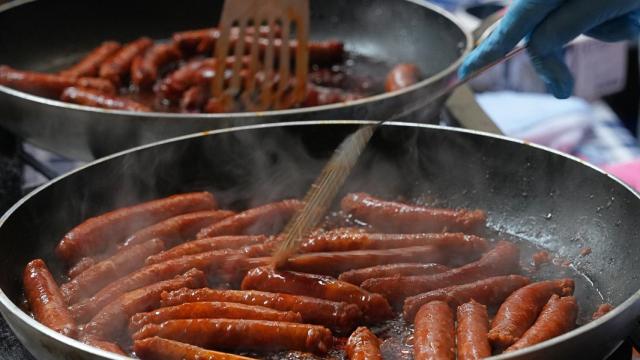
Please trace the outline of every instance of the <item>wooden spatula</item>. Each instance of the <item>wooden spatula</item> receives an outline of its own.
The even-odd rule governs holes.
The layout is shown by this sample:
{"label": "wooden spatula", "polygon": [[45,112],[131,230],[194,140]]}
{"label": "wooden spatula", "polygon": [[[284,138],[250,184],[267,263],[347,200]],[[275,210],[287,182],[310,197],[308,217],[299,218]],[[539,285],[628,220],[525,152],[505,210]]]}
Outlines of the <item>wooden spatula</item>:
{"label": "wooden spatula", "polygon": [[[212,94],[215,100],[226,110],[232,109],[233,101],[239,96],[245,109],[251,111],[260,111],[290,107],[303,101],[305,97],[308,69],[308,61],[309,5],[308,0],[227,0],[224,4],[222,15],[219,25],[220,35],[215,47],[216,75],[213,79]],[[236,58],[230,69],[226,69],[225,60],[230,54]],[[250,55],[249,69],[243,69],[242,63],[244,54]],[[268,27],[268,35],[263,32],[264,26]],[[294,35],[296,40],[290,40]],[[295,66],[293,74],[291,68]]]}

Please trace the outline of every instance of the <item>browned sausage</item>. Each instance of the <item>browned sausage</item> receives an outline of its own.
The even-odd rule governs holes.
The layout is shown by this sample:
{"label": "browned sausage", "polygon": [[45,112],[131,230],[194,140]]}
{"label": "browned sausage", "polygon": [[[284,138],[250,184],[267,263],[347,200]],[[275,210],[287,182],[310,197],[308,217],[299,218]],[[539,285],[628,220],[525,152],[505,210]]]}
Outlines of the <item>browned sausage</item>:
{"label": "browned sausage", "polygon": [[419,68],[414,64],[399,64],[394,66],[387,75],[385,82],[385,91],[390,92],[411,86],[419,82],[421,77]]}
{"label": "browned sausage", "polygon": [[152,337],[141,340],[134,341],[134,350],[137,356],[143,360],[254,360],[253,358],[204,349],[199,347],[171,340],[155,337]]}
{"label": "browned sausage", "polygon": [[130,333],[134,333],[138,331],[147,324],[159,324],[168,320],[185,319],[210,318],[244,319],[251,320],[260,320],[279,321],[301,323],[302,319],[299,313],[288,311],[280,311],[261,306],[255,306],[230,302],[192,302],[179,305],[159,308],[149,312],[142,313],[138,313],[132,316],[129,322],[129,327]]}
{"label": "browned sausage", "polygon": [[250,350],[264,352],[283,350],[298,350],[322,354],[326,353],[333,343],[333,336],[329,330],[322,326],[260,320],[220,319],[188,319],[184,320],[170,320],[160,324],[148,324],[141,330],[133,335],[134,341],[154,336],[175,340],[207,348],[242,350]]}
{"label": "browned sausage", "polygon": [[93,77],[98,75],[99,69],[103,62],[120,49],[120,45],[118,42],[110,41],[106,41],[93,50],[73,66],[60,72],[60,75],[74,78],[81,77]]}
{"label": "browned sausage", "polygon": [[510,352],[522,349],[536,344],[560,335],[574,328],[578,310],[578,306],[575,297],[572,296],[560,297],[554,293],[542,310],[536,321],[522,336],[518,341],[505,350],[505,352]]}
{"label": "browned sausage", "polygon": [[425,264],[419,263],[399,263],[397,264],[382,265],[359,269],[352,270],[342,273],[338,278],[338,280],[345,281],[359,286],[363,281],[373,278],[379,278],[397,276],[428,275],[444,272],[450,269],[445,266],[439,264],[429,263]]}
{"label": "browned sausage", "polygon": [[193,269],[172,279],[163,281],[131,291],[120,296],[117,299],[106,306],[85,325],[82,334],[83,336],[94,337],[101,339],[114,339],[126,329],[129,318],[137,313],[150,310],[158,307],[160,303],[160,296],[163,291],[167,291],[179,289],[184,287],[195,288],[206,286],[205,274],[199,270]]}
{"label": "browned sausage", "polygon": [[90,218],[74,228],[65,235],[56,248],[56,255],[63,260],[71,262],[85,256],[98,253],[107,248],[115,246],[118,242],[122,241],[130,234],[142,228],[177,215],[197,211],[214,209],[217,205],[213,195],[207,192],[198,192],[170,196],[166,198],[155,200],[132,206],[122,208]]}
{"label": "browned sausage", "polygon": [[122,97],[110,95],[101,91],[78,87],[70,87],[65,89],[61,95],[60,100],[66,102],[86,106],[95,107],[112,110],[119,110],[141,112],[148,112],[153,111],[148,106],[130,99]]}
{"label": "browned sausage", "polygon": [[487,337],[489,329],[489,321],[486,306],[472,300],[470,302],[460,305],[457,309],[457,326],[456,333],[457,355],[457,360],[477,360],[492,356],[492,350]]}
{"label": "browned sausage", "polygon": [[318,68],[310,71],[308,75],[308,79],[310,83],[316,85],[326,87],[341,88],[345,88],[347,81],[347,75],[345,72],[328,68]]}
{"label": "browned sausage", "polygon": [[362,314],[356,305],[343,302],[339,302],[298,295],[252,291],[205,289],[181,289],[176,291],[162,294],[161,306],[168,306],[177,305],[189,302],[214,301],[234,302],[243,304],[264,306],[278,310],[300,313],[304,322],[314,324],[322,325],[338,332],[350,331]]}
{"label": "browned sausage", "polygon": [[500,276],[492,277],[465,284],[451,286],[410,297],[405,300],[403,308],[403,315],[406,321],[413,321],[415,315],[421,306],[431,301],[440,300],[446,301],[450,303],[454,306],[460,305],[473,299],[481,304],[489,306],[499,305],[510,295],[516,290],[531,283],[528,277],[517,275]]}
{"label": "browned sausage", "polygon": [[84,257],[81,259],[74,265],[68,270],[68,274],[69,278],[73,279],[84,271],[97,263],[97,262],[96,258],[92,257]]}
{"label": "browned sausage", "polygon": [[391,277],[365,280],[361,285],[365,290],[382,294],[391,301],[396,302],[404,300],[404,298],[436,289],[454,285],[468,283],[488,277],[516,273],[519,268],[519,249],[516,245],[502,240],[494,248],[483,255],[479,260],[445,272],[431,275]]}
{"label": "browned sausage", "polygon": [[455,349],[454,316],[447,302],[435,301],[422,306],[416,315],[415,324],[414,342],[413,346],[414,350],[414,359],[419,360],[436,359],[440,360],[455,359]]}
{"label": "browned sausage", "polygon": [[225,261],[229,256],[238,256],[230,251],[221,250],[186,256],[164,262],[146,266],[111,283],[91,297],[69,307],[73,316],[79,321],[87,321],[103,308],[124,293],[165,280],[170,279],[185,272],[191,268],[195,268],[215,274],[216,269],[226,266]]}
{"label": "browned sausage", "polygon": [[551,280],[538,282],[528,285],[516,291],[507,298],[498,310],[492,322],[492,327],[489,333],[489,340],[495,348],[504,349],[515,343],[534,322],[549,299],[553,295],[567,296],[572,294],[574,289],[574,280],[567,278],[565,279]]}
{"label": "browned sausage", "polygon": [[108,284],[133,271],[143,266],[146,258],[151,255],[159,252],[164,249],[164,243],[158,239],[154,239],[145,243],[130,247],[123,251],[118,252],[112,256],[96,264],[83,272],[75,278],[60,287],[67,303],[72,304],[93,295],[102,288]]}
{"label": "browned sausage", "polygon": [[292,199],[268,204],[247,210],[225,219],[208,227],[204,228],[197,234],[197,238],[202,238],[226,235],[244,235],[275,234],[280,232],[295,212],[302,208],[302,202],[298,200]]}
{"label": "browned sausage", "polygon": [[210,97],[210,93],[206,86],[202,86],[197,85],[193,86],[184,92],[179,105],[182,112],[191,113],[197,113],[202,112],[202,107],[206,104]]}
{"label": "browned sausage", "polygon": [[243,280],[241,286],[242,290],[257,290],[287,293],[315,297],[335,301],[342,301],[355,304],[361,309],[367,321],[379,321],[388,319],[393,316],[390,305],[381,295],[368,292],[354,285],[326,276],[288,271],[277,271],[270,267],[260,267],[249,271]]}
{"label": "browned sausage", "polygon": [[351,335],[348,340],[345,348],[347,353],[348,359],[353,360],[382,360],[382,356],[380,350],[380,341],[367,327],[358,327]]}
{"label": "browned sausage", "polygon": [[592,320],[595,320],[603,316],[609,312],[613,309],[613,306],[607,303],[605,303],[600,305],[592,315]]}
{"label": "browned sausage", "polygon": [[306,96],[301,105],[305,107],[319,106],[352,101],[363,98],[363,96],[358,94],[352,93],[336,88],[330,88],[308,83],[307,88]]}
{"label": "browned sausage", "polygon": [[[326,66],[341,62],[344,58],[344,43],[337,40],[326,40],[324,41],[312,41],[308,42],[308,48],[309,64],[315,65]],[[262,37],[258,39],[258,47],[260,56],[264,56],[268,47],[270,42],[268,38]],[[274,52],[274,57],[278,60],[282,45],[282,39],[276,37],[273,42]],[[290,55],[293,59],[297,51],[297,40],[290,40],[289,45]],[[245,39],[245,49],[249,50],[254,41],[254,37],[248,36]]]}
{"label": "browned sausage", "polygon": [[381,200],[365,193],[353,193],[344,197],[340,203],[343,211],[370,225],[377,231],[395,233],[418,233],[441,232],[445,231],[454,232],[474,233],[485,227],[486,215],[484,211],[462,209],[458,210],[433,208]]}
{"label": "browned sausage", "polygon": [[81,340],[86,344],[103,350],[110,352],[125,356],[127,355],[118,344],[93,337],[86,337]]}
{"label": "browned sausage", "polygon": [[117,85],[121,84],[125,75],[129,74],[132,62],[137,57],[143,54],[153,44],[152,40],[146,37],[142,37],[123,46],[108,59],[104,61],[99,70],[100,77],[108,80]]}
{"label": "browned sausage", "polygon": [[35,319],[44,325],[64,335],[71,337],[75,337],[77,333],[76,323],[67,308],[62,295],[58,286],[43,260],[37,259],[28,263],[24,270],[23,277],[24,290],[26,299],[33,314]]}
{"label": "browned sausage", "polygon": [[156,80],[162,67],[181,59],[182,55],[178,47],[175,43],[169,43],[157,44],[152,46],[141,56],[139,61],[132,63],[131,70],[131,80],[133,84],[139,88],[149,88]]}
{"label": "browned sausage", "polygon": [[153,256],[150,256],[146,261],[147,264],[153,264],[188,255],[196,254],[215,250],[230,249],[238,249],[248,245],[265,243],[269,237],[262,235],[240,235],[238,236],[223,236],[210,238],[206,238],[190,241]]}
{"label": "browned sausage", "polygon": [[[204,54],[208,55],[212,53],[214,49],[215,43],[222,33],[216,28],[204,28],[206,29],[191,30],[182,32],[174,33],[172,37],[173,42],[177,44],[180,49],[188,54]],[[271,29],[267,26],[261,26],[259,29],[260,36],[267,36]],[[232,28],[231,37],[232,40],[237,39],[238,35],[238,28]],[[274,36],[278,37],[281,36],[281,29],[278,27],[274,29]],[[245,30],[247,34],[254,34],[254,29],[247,27]]]}
{"label": "browned sausage", "polygon": [[65,77],[60,75],[16,70],[4,65],[0,65],[0,84],[17,90],[26,92],[35,95],[42,96],[54,99],[58,99],[66,88],[76,86],[95,90],[110,95],[115,94],[116,89],[110,82],[103,79],[82,77],[78,78]]}
{"label": "browned sausage", "polygon": [[137,231],[125,240],[124,247],[142,243],[154,238],[161,238],[169,247],[180,242],[193,239],[200,229],[220,221],[234,214],[234,212],[225,210],[207,210],[203,211],[198,211],[172,217],[149,226]]}

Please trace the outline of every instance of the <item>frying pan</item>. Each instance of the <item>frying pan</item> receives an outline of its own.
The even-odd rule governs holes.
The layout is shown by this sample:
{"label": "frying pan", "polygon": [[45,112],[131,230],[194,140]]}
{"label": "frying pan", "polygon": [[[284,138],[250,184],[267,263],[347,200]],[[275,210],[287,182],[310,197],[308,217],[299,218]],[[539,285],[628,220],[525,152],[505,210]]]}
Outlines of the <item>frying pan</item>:
{"label": "frying pan", "polygon": [[[343,191],[366,191],[387,198],[403,197],[440,206],[481,208],[487,209],[490,227],[500,232],[500,237],[516,236],[570,261],[578,273],[576,294],[581,306],[580,319],[588,318],[598,304],[605,301],[617,306],[612,312],[566,334],[524,350],[495,358],[542,359],[560,358],[601,359],[637,326],[640,313],[640,234],[637,229],[640,212],[640,197],[625,185],[609,175],[576,159],[545,148],[496,135],[429,125],[389,123],[377,132],[349,178]],[[195,134],[140,147],[107,157],[54,180],[31,193],[16,204],[0,220],[0,255],[0,310],[18,337],[36,357],[70,359],[114,359],[118,357],[67,338],[41,325],[21,310],[21,271],[29,260],[40,256],[54,266],[53,248],[66,231],[86,218],[114,208],[180,192],[204,189],[213,191],[223,206],[240,209],[287,197],[302,196],[338,143],[362,121],[318,121],[260,125]],[[578,255],[584,246],[593,249],[589,256]],[[591,283],[600,293],[582,291]]]}
{"label": "frying pan", "polygon": [[[345,41],[347,50],[392,64],[410,62],[418,65],[426,79],[411,87],[393,93],[377,95],[353,102],[291,110],[256,113],[202,114],[141,113],[104,110],[49,100],[0,86],[0,106],[3,110],[0,125],[34,144],[73,159],[89,160],[131,147],[193,132],[262,123],[324,119],[382,119],[415,107],[418,101],[434,90],[443,87],[454,74],[464,56],[472,46],[471,36],[461,28],[449,14],[421,0],[315,0],[310,2],[310,37],[315,40],[334,38]],[[48,1],[18,0],[0,7],[0,62],[16,68],[40,71],[56,71],[68,66],[106,39],[126,41],[145,35],[155,39],[168,39],[173,32],[208,27],[217,24],[223,0],[187,0],[177,4],[171,0],[147,1],[115,0],[102,4],[79,0]],[[442,100],[413,112],[405,120],[428,122],[441,109]],[[380,70],[355,67],[363,73]]]}

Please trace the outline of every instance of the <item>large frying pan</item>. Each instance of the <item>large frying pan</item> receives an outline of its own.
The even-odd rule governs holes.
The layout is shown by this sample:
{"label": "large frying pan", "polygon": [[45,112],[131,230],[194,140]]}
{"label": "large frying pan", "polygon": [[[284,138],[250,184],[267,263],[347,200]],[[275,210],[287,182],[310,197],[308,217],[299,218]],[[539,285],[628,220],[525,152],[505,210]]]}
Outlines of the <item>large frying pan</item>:
{"label": "large frying pan", "polygon": [[[374,96],[347,104],[338,104],[303,109],[257,113],[211,114],[179,114],[108,111],[49,100],[0,86],[0,125],[35,144],[74,159],[88,160],[138,145],[199,131],[262,123],[324,119],[382,119],[415,107],[426,95],[443,86],[454,74],[462,59],[472,46],[471,36],[459,27],[450,15],[420,0],[311,0],[311,39],[343,39],[348,50],[394,64],[402,62],[416,63],[427,77],[422,82],[402,91]],[[19,0],[0,6],[0,64],[7,64],[16,68],[43,71],[55,71],[69,65],[107,38],[126,41],[145,35],[158,39],[168,38],[175,31],[207,27],[217,24],[223,0],[153,1],[115,0],[100,4],[81,0],[47,1]],[[414,112],[404,120],[428,121],[441,107],[443,100]]]}
{"label": "large frying pan", "polygon": [[[367,191],[390,198],[400,195],[454,207],[476,207],[488,209],[490,227],[503,232],[503,236],[516,235],[569,260],[582,276],[581,284],[593,283],[602,296],[588,296],[578,287],[582,319],[589,317],[595,306],[604,300],[618,307],[601,318],[559,337],[530,348],[497,358],[544,359],[601,359],[636,326],[640,315],[640,247],[640,234],[637,229],[640,212],[640,196],[611,176],[578,160],[541,147],[501,137],[472,131],[403,123],[390,123],[379,130],[348,180],[344,191]],[[116,357],[58,334],[36,322],[19,308],[21,297],[21,270],[30,259],[41,257],[56,265],[52,251],[56,243],[69,228],[86,218],[113,208],[179,192],[203,189],[214,191],[224,206],[242,208],[286,197],[303,195],[336,145],[357,126],[355,121],[328,121],[262,125],[187,136],[134,149],[105,158],[57,179],[26,196],[0,219],[0,289],[0,310],[21,341],[39,358],[79,359]],[[591,247],[592,255],[579,256],[580,248]]]}

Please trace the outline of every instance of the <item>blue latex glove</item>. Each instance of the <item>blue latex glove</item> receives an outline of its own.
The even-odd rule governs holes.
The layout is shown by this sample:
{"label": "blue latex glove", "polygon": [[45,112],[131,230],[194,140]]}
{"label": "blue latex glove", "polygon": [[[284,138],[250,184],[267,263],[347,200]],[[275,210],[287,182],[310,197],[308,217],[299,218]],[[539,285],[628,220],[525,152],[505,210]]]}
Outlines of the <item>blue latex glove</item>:
{"label": "blue latex glove", "polygon": [[502,21],[494,32],[476,49],[467,57],[459,71],[461,77],[503,56],[514,47],[523,38],[527,40],[529,55],[536,70],[552,93],[558,98],[568,98],[573,90],[573,78],[563,60],[562,46],[582,33],[600,40],[611,42],[636,38],[640,32],[640,0],[514,0]]}

